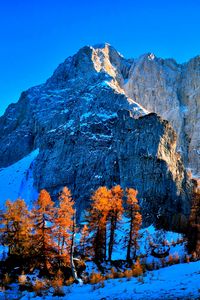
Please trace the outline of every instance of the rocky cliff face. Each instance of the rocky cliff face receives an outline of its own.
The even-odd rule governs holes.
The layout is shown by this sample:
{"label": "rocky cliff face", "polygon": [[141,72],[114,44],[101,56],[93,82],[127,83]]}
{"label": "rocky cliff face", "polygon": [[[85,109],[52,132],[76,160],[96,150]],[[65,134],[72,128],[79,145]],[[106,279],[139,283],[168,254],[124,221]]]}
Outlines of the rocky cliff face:
{"label": "rocky cliff face", "polygon": [[[108,45],[99,45],[94,47],[84,47],[75,55],[67,59],[56,70],[50,79],[46,83],[23,92],[18,103],[10,105],[0,120],[0,167],[6,167],[22,158],[34,149],[39,148],[39,154],[34,164],[33,172],[35,185],[38,190],[46,187],[54,196],[62,186],[67,185],[72,191],[79,207],[80,212],[87,206],[92,190],[101,185],[111,186],[120,183],[123,187],[132,186],[138,189],[146,222],[155,221],[158,216],[166,215],[170,217],[177,212],[187,215],[189,211],[189,201],[187,180],[180,155],[176,153],[176,135],[170,124],[154,114],[148,114],[148,110],[163,114],[166,118],[170,119],[177,130],[180,145],[186,154],[184,158],[187,163],[196,167],[197,152],[191,150],[198,142],[198,137],[195,133],[196,127],[191,131],[189,118],[187,114],[188,98],[184,98],[191,85],[187,72],[188,65],[180,66],[173,61],[156,59],[151,55],[145,56],[137,60],[126,60],[114,49]],[[194,96],[197,105],[197,92]],[[193,108],[193,114],[198,112]]]}
{"label": "rocky cliff face", "polygon": [[125,111],[120,111],[115,130],[115,141],[120,178],[119,181],[124,188],[134,186],[139,192],[142,209],[142,214],[145,220],[146,224],[151,224],[152,220],[156,223],[165,221],[167,225],[177,223],[177,218],[178,214],[188,216],[190,206],[190,202],[188,193],[190,188],[187,181],[185,172],[180,155],[176,151],[176,134],[169,122],[165,121],[154,113],[143,116],[136,120],[131,117],[129,112]]}
{"label": "rocky cliff face", "polygon": [[121,85],[127,95],[145,107],[148,111],[157,113],[172,124],[178,136],[178,150],[183,157],[186,166],[191,169],[192,173],[198,175],[200,171],[200,161],[199,157],[200,153],[200,140],[199,135],[200,123],[200,56],[193,59],[187,63],[182,65],[177,64],[174,60],[170,59],[165,60],[157,58],[151,54],[147,54],[134,61],[128,74],[128,78]]}

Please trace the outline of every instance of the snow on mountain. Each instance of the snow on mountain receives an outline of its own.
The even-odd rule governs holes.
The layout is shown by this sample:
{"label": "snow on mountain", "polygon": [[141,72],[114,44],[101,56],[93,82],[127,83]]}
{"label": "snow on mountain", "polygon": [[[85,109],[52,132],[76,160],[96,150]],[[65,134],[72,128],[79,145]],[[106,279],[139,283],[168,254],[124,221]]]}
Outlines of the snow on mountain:
{"label": "snow on mountain", "polygon": [[37,196],[37,192],[33,185],[33,177],[32,170],[35,159],[39,153],[38,149],[32,152],[27,156],[15,163],[8,167],[0,169],[0,193],[1,195],[0,206],[3,207],[7,199],[14,200],[18,198],[25,199],[27,204],[31,204],[31,202],[35,200]]}

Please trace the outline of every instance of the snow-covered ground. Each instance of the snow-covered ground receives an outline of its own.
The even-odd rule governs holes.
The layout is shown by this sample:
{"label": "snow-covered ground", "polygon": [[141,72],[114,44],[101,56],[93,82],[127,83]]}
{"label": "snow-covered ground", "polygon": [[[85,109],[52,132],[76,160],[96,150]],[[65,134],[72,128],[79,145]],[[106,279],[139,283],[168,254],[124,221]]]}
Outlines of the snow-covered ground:
{"label": "snow-covered ground", "polygon": [[105,282],[105,287],[92,291],[92,285],[87,285],[80,287],[74,286],[70,289],[70,294],[65,298],[69,300],[82,299],[92,300],[97,299],[146,299],[175,299],[179,297],[188,297],[188,299],[194,299],[200,296],[200,261],[194,263],[174,265],[175,266],[168,267],[155,271],[149,272],[143,276],[141,282],[137,278],[133,278],[129,281],[126,279],[113,279]]}
{"label": "snow-covered ground", "polygon": [[12,165],[6,168],[0,169],[0,208],[3,208],[4,204],[7,199],[14,200],[20,197],[25,200],[27,204],[33,201],[37,198],[37,193],[33,186],[32,168],[34,161],[40,151],[37,149],[19,161]]}
{"label": "snow-covered ground", "polygon": [[188,299],[194,299],[200,296],[200,261],[193,263],[176,265],[155,271],[149,272],[143,276],[141,282],[137,278],[133,278],[129,281],[126,279],[113,279],[105,282],[105,287],[94,291],[92,291],[92,285],[86,285],[81,287],[73,286],[66,298],[67,300],[84,299],[90,300],[99,299],[156,299],[175,299],[179,297],[188,297]]}
{"label": "snow-covered ground", "polygon": [[[163,241],[170,246],[169,254],[174,255],[178,255],[180,259],[184,259],[186,252],[184,239],[182,234],[174,232],[162,230],[156,230],[152,224],[150,227],[144,228],[140,230],[139,246],[139,250],[137,251],[137,255],[146,256],[146,263],[151,263],[153,260],[156,264],[160,262],[160,259],[157,259],[151,255],[151,248],[149,245],[150,242],[158,246],[162,245]],[[127,218],[123,217],[118,226],[115,237],[116,241],[113,251],[112,259],[115,260],[122,259],[126,259],[126,251],[124,245],[124,238],[129,227],[129,223]],[[109,232],[109,230],[106,231]]]}
{"label": "snow-covered ground", "polygon": [[83,300],[81,299],[90,300],[109,300],[113,299],[118,300],[138,299],[142,300],[149,299],[174,299],[186,299],[191,300],[196,299],[200,299],[200,261],[175,265],[146,273],[141,277],[128,280],[126,278],[120,279],[112,279],[105,281],[103,287],[98,286],[98,283],[96,286],[89,284],[82,285],[73,284],[72,286],[64,287],[63,290],[65,294],[63,297],[53,296],[53,289],[45,296],[41,297],[37,296],[37,298],[33,292],[30,293],[26,292],[18,292],[15,285],[12,291],[8,290],[5,292],[0,292],[0,299],[22,299],[20,300],[33,299],[37,300],[44,299],[52,299]]}

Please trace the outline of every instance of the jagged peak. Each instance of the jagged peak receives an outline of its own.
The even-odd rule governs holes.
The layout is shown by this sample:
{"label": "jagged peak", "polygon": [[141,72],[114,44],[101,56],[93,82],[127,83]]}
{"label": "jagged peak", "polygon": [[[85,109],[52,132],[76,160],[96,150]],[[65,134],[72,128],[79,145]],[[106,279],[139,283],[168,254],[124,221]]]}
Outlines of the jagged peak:
{"label": "jagged peak", "polygon": [[194,65],[198,67],[200,66],[200,55],[198,55],[192,58],[187,62],[183,65]]}
{"label": "jagged peak", "polygon": [[103,49],[107,47],[111,47],[111,45],[109,43],[105,42],[103,43],[101,43],[95,44],[89,47],[91,47],[95,49]]}

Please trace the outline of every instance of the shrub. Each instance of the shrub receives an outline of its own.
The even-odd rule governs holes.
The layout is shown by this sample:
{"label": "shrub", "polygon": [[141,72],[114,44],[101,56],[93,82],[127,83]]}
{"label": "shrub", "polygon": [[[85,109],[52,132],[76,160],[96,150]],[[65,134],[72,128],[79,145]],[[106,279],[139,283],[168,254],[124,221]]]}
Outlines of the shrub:
{"label": "shrub", "polygon": [[168,241],[169,240],[164,239],[166,240],[163,240],[162,244],[165,246],[169,246],[170,245]]}
{"label": "shrub", "polygon": [[74,282],[74,278],[72,276],[67,280],[65,281],[67,282],[65,282],[67,286],[69,286],[73,284]]}
{"label": "shrub", "polygon": [[141,265],[139,260],[135,261],[137,262],[132,266],[132,275],[135,277],[137,277],[143,274],[143,269]]}
{"label": "shrub", "polygon": [[124,272],[124,276],[128,279],[126,280],[130,280],[130,279],[132,276],[132,270],[125,270]]}
{"label": "shrub", "polygon": [[149,264],[146,264],[146,269],[149,271],[153,271],[154,269],[155,264],[151,263],[147,263]]}
{"label": "shrub", "polygon": [[194,252],[192,252],[192,260],[195,261],[197,260],[197,254],[194,250]]}
{"label": "shrub", "polygon": [[165,258],[161,258],[161,263],[162,267],[165,267],[166,265],[166,259]]}
{"label": "shrub", "polygon": [[51,281],[51,284],[54,289],[54,294],[52,295],[57,296],[63,296],[65,295],[62,288],[63,284],[63,275],[61,271],[59,270],[57,273],[56,277]]}
{"label": "shrub", "polygon": [[124,277],[124,273],[122,272],[121,272],[116,273],[118,274],[118,278],[123,278]]}
{"label": "shrub", "polygon": [[180,259],[178,253],[176,253],[175,252],[174,257],[173,259],[175,264],[176,264],[180,263]]}
{"label": "shrub", "polygon": [[138,282],[142,284],[144,284],[144,280],[143,276],[139,276],[137,279]]}
{"label": "shrub", "polygon": [[172,239],[171,244],[172,246],[176,246],[176,242],[173,240]]}
{"label": "shrub", "polygon": [[33,285],[33,290],[37,296],[42,296],[44,291],[45,289],[46,291],[47,287],[45,281],[43,280],[36,279],[35,283]]}
{"label": "shrub", "polygon": [[111,269],[111,273],[113,276],[113,278],[118,278],[118,273],[113,266]]}
{"label": "shrub", "polygon": [[106,274],[105,278],[108,279],[113,279],[114,278],[112,273],[107,273],[109,274]]}
{"label": "shrub", "polygon": [[170,254],[168,258],[168,265],[173,265],[174,264],[174,260],[172,255]]}
{"label": "shrub", "polygon": [[185,256],[185,261],[186,263],[190,263],[190,256],[188,255]]}
{"label": "shrub", "polygon": [[18,283],[21,285],[25,285],[27,281],[27,276],[24,274],[20,275],[18,277]]}
{"label": "shrub", "polygon": [[90,277],[90,283],[93,284],[101,283],[106,279],[100,274],[102,273],[92,273]]}
{"label": "shrub", "polygon": [[10,284],[11,283],[11,279],[8,273],[5,273],[4,277],[3,278],[3,285],[6,286]]}

